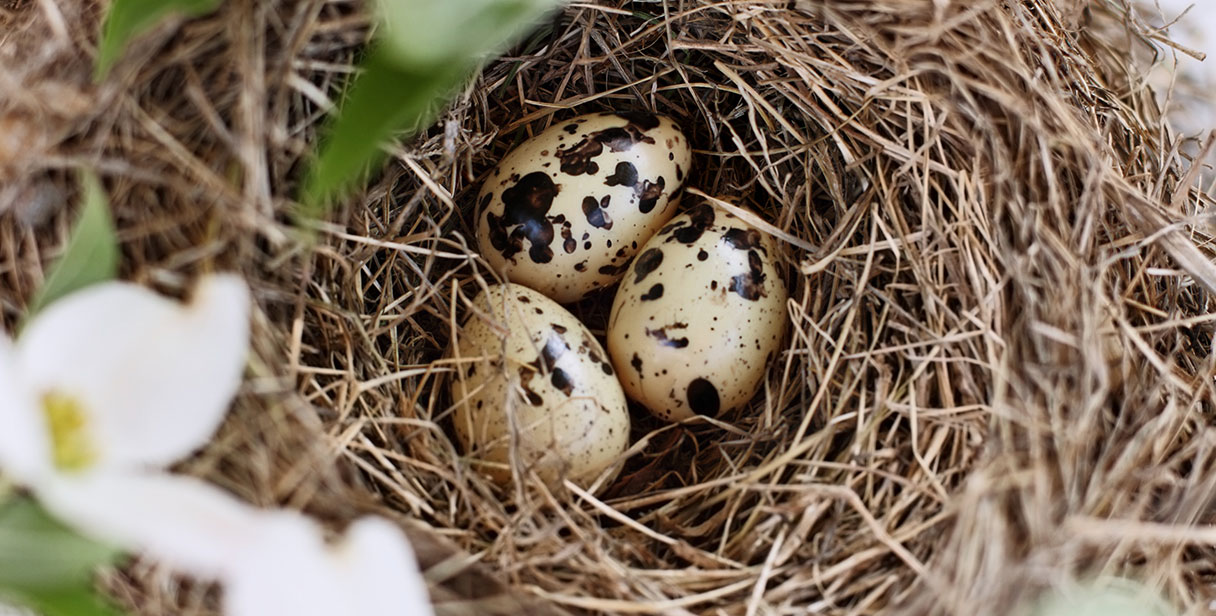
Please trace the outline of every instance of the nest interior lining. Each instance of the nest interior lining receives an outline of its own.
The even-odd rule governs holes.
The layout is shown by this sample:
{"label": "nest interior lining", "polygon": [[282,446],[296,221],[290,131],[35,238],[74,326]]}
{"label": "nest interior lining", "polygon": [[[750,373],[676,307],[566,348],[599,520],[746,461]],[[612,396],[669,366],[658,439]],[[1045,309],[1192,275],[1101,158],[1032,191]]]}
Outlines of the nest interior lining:
{"label": "nest interior lining", "polygon": [[[402,146],[374,183],[321,226],[315,251],[296,243],[288,222],[300,163],[368,34],[367,16],[340,0],[232,1],[212,17],[167,26],[126,57],[109,83],[87,84],[96,10],[68,1],[0,3],[0,18],[24,27],[0,40],[1,119],[33,134],[22,158],[0,147],[0,303],[11,326],[67,231],[71,167],[88,164],[104,174],[124,241],[124,276],[176,293],[201,271],[238,268],[250,279],[259,302],[251,380],[216,443],[184,467],[258,503],[299,506],[337,525],[370,507],[409,523],[441,608],[450,613],[524,613],[536,609],[623,613],[981,613],[1095,571],[1139,576],[1183,607],[1204,604],[1213,585],[1210,546],[1158,531],[1167,525],[1210,523],[1212,368],[1209,297],[1176,259],[1179,240],[1210,261],[1206,226],[1189,224],[1176,235],[1154,233],[1164,221],[1188,220],[1204,205],[1183,174],[1185,160],[1128,57],[1128,46],[1149,45],[1121,4],[1038,0],[956,4],[899,0],[573,4],[504,58],[491,62],[430,131]],[[753,207],[786,238],[791,341],[753,405],[715,424],[670,426],[634,413],[640,450],[600,499],[527,485],[500,492],[470,470],[450,436],[438,362],[467,301],[492,275],[473,253],[472,210],[479,179],[516,142],[565,117],[596,110],[642,108],[677,118],[695,146],[695,169],[685,185]],[[107,583],[142,614],[214,607],[214,599],[137,566]],[[594,330],[602,327],[611,298],[604,293],[572,308]]]}

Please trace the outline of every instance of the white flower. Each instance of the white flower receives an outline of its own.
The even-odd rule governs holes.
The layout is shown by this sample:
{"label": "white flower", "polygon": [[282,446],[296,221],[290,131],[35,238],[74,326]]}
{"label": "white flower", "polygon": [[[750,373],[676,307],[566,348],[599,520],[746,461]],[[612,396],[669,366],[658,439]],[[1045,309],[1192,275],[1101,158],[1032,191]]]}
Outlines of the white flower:
{"label": "white flower", "polygon": [[249,340],[249,293],[238,277],[217,274],[201,281],[190,304],[180,304],[133,284],[114,282],[92,286],[54,302],[29,323],[15,344],[0,336],[0,473],[30,489],[49,511],[84,533],[124,549],[145,552],[171,565],[201,576],[218,576],[250,537],[254,509],[200,480],[169,475],[159,471],[205,444],[217,428],[239,386]]}
{"label": "white flower", "polygon": [[30,489],[48,511],[87,535],[126,550],[143,553],[181,572],[223,582],[227,613],[235,616],[277,614],[307,615],[432,614],[424,581],[403,531],[381,518],[366,518],[353,524],[339,543],[327,545],[321,527],[297,512],[259,510],[200,480],[168,473],[163,469],[209,441],[238,388],[248,346],[249,291],[237,277],[213,276],[202,281],[189,304],[181,305],[134,285],[114,282],[97,285],[57,301],[32,321],[14,345],[0,333],[0,474]]}
{"label": "white flower", "polygon": [[359,616],[379,614],[397,616],[430,616],[433,611],[411,547],[402,531],[386,520],[369,516],[353,523],[339,543],[327,545],[320,527],[308,518],[293,512],[282,511],[265,514],[256,540],[224,586],[225,613],[229,616],[263,616],[269,614],[291,614],[295,616]]}

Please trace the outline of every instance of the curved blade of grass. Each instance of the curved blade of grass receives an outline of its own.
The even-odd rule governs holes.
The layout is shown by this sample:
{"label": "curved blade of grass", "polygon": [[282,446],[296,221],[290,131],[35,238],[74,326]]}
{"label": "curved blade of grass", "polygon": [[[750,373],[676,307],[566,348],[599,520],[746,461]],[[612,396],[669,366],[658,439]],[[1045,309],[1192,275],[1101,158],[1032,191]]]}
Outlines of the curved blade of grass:
{"label": "curved blade of grass", "polygon": [[62,296],[92,284],[112,279],[116,276],[119,256],[118,243],[106,196],[96,176],[90,172],[83,172],[81,179],[84,204],[63,254],[53,267],[44,285],[39,291],[31,305],[27,318]]}
{"label": "curved blade of grass", "polygon": [[102,27],[95,73],[95,77],[100,80],[105,77],[133,38],[147,31],[165,19],[173,16],[196,17],[207,14],[215,10],[222,0],[113,0]]}
{"label": "curved blade of grass", "polygon": [[396,132],[408,136],[432,122],[447,99],[473,72],[475,64],[471,62],[422,68],[402,68],[379,46],[369,54],[339,115],[333,122],[303,191],[304,216],[315,217],[323,214],[326,206],[365,176],[366,170],[383,156],[380,145]]}

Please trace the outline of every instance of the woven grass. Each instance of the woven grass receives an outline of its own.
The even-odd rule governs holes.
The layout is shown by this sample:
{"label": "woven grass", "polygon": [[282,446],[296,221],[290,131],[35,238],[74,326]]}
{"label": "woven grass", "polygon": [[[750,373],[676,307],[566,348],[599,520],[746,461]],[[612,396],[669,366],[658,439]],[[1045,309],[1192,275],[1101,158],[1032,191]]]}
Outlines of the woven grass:
{"label": "woven grass", "polygon": [[[1199,614],[1215,596],[1216,448],[1210,224],[1186,156],[1131,57],[1168,49],[1118,1],[742,0],[574,3],[508,56],[490,63],[428,132],[391,148],[392,160],[367,188],[317,227],[314,245],[290,223],[301,164],[370,33],[362,6],[343,0],[229,0],[215,16],[162,28],[136,46],[104,84],[89,84],[99,8],[80,0],[1,0],[0,5],[0,309],[10,331],[67,234],[75,166],[95,166],[107,181],[123,243],[123,276],[175,295],[202,271],[237,270],[247,275],[257,298],[254,351],[243,391],[216,441],[182,467],[254,503],[303,508],[338,528],[363,511],[385,512],[405,524],[418,548],[442,614],[642,613],[647,614],[1001,614],[1046,589],[1102,573],[1141,578],[1181,609]],[[672,115],[685,127],[697,152],[688,186],[759,211],[780,241],[790,290],[790,341],[751,407],[714,421],[672,427],[635,412],[635,446],[620,478],[598,497],[524,481],[504,491],[471,472],[452,436],[442,354],[475,288],[495,276],[474,254],[473,203],[480,179],[513,144],[558,120],[587,111],[641,108]],[[218,592],[139,561],[103,580],[113,595],[140,614],[211,613]],[[610,293],[573,307],[601,334]]]}

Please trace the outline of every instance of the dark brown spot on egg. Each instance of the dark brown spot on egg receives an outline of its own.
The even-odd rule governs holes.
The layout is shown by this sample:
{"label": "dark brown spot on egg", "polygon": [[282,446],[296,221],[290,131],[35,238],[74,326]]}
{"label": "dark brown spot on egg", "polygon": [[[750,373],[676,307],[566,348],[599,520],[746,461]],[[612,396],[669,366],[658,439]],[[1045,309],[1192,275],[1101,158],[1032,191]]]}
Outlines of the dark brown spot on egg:
{"label": "dark brown spot on egg", "polygon": [[560,168],[562,172],[572,175],[591,174],[598,173],[600,167],[592,160],[602,154],[605,147],[614,152],[623,152],[629,150],[637,143],[655,143],[653,139],[645,135],[635,125],[631,124],[624,127],[614,127],[591,133],[577,144],[567,149],[560,149],[555,153],[561,162]]}
{"label": "dark brown spot on egg", "polygon": [[762,237],[759,231],[754,229],[730,228],[724,235],[724,241],[733,248],[739,250],[747,250],[756,249],[765,250],[761,243]]}
{"label": "dark brown spot on egg", "polygon": [[572,123],[563,127],[564,131],[570,134],[575,134],[578,130],[578,124]]}
{"label": "dark brown spot on egg", "polygon": [[533,406],[541,406],[543,403],[543,398],[538,394],[526,386],[524,386],[525,392],[526,397],[529,403]]}
{"label": "dark brown spot on egg", "polygon": [[637,259],[635,267],[635,284],[640,283],[663,262],[663,251],[657,248],[651,248],[640,255]]}
{"label": "dark brown spot on egg", "polygon": [[585,272],[587,268],[587,262],[584,260],[574,265],[574,269],[579,272]]}
{"label": "dark brown spot on egg", "polygon": [[678,182],[682,182],[684,178],[684,173],[680,165],[677,164],[675,169],[676,173],[676,177]]}
{"label": "dark brown spot on egg", "polygon": [[527,364],[535,370],[543,372],[549,372],[553,370],[555,363],[569,348],[559,335],[550,335],[536,360]]}
{"label": "dark brown spot on egg", "polygon": [[573,387],[573,382],[563,369],[557,368],[552,371],[551,376],[551,382],[555,388],[562,392],[567,396],[572,395]]}
{"label": "dark brown spot on egg", "polygon": [[639,356],[635,352],[631,359],[630,363],[634,370],[641,376],[643,363]]}
{"label": "dark brown spot on egg", "polygon": [[708,254],[704,249],[700,249],[697,255],[698,262],[699,261],[703,261],[707,260],[708,256]]}
{"label": "dark brown spot on egg", "polygon": [[608,205],[610,200],[610,196],[605,196],[597,202],[595,198],[591,196],[586,196],[582,203],[582,209],[588,221],[593,227],[608,230],[612,229],[613,222],[605,209]]}
{"label": "dark brown spot on egg", "polygon": [[517,300],[522,303],[531,303],[531,299],[524,295],[517,295]]}
{"label": "dark brown spot on egg", "polygon": [[641,301],[650,301],[658,299],[662,297],[664,290],[663,284],[659,283],[654,285],[644,294],[640,298]]}
{"label": "dark brown spot on egg", "polygon": [[614,372],[611,366],[610,362],[604,360],[596,350],[592,348],[588,348],[588,355],[592,362],[599,364],[604,374],[610,376],[614,374]]}
{"label": "dark brown spot on egg", "polygon": [[749,272],[732,277],[729,290],[750,301],[755,301],[767,295],[762,287],[766,277],[762,269],[762,260],[760,256],[754,249],[748,252]]}
{"label": "dark brown spot on egg", "polygon": [[565,334],[568,330],[566,327],[555,323],[550,323],[553,330],[560,334]]}
{"label": "dark brown spot on egg", "polygon": [[617,265],[611,264],[602,266],[597,270],[599,274],[614,276],[618,275],[628,267],[628,262]]}
{"label": "dark brown spot on egg", "polygon": [[569,227],[563,227],[561,231],[561,235],[563,238],[563,249],[567,254],[571,254],[577,250],[577,243],[573,238]]}
{"label": "dark brown spot on egg", "polygon": [[644,180],[641,186],[636,190],[639,198],[639,211],[644,214],[653,210],[657,203],[658,199],[662,196],[665,185],[665,181],[663,177],[659,176],[656,182],[652,184],[649,180]]}
{"label": "dark brown spot on egg", "polygon": [[619,162],[616,167],[614,173],[606,178],[605,183],[608,186],[618,186],[634,187],[638,181],[638,172],[635,166],[629,162]]}
{"label": "dark brown spot on egg", "polygon": [[647,335],[654,338],[663,346],[675,348],[686,348],[689,344],[689,339],[686,337],[675,338],[674,335],[669,334],[668,330],[680,330],[688,328],[686,323],[677,322],[672,324],[652,330],[648,328],[644,328]]}
{"label": "dark brown spot on egg", "polygon": [[668,226],[676,225],[672,230],[672,239],[685,244],[691,244],[697,241],[707,229],[713,225],[715,218],[713,207],[703,202],[690,211],[687,219],[682,219]]}
{"label": "dark brown spot on egg", "polygon": [[689,383],[687,390],[687,396],[690,409],[698,414],[707,415],[716,415],[720,409],[720,401],[719,394],[716,388],[708,379],[698,377]]}
{"label": "dark brown spot on egg", "polygon": [[546,263],[552,260],[553,253],[550,247],[554,237],[554,227],[547,217],[554,198],[560,189],[546,173],[534,172],[522,178],[514,185],[503,192],[502,197],[504,210],[502,218],[487,212],[492,247],[501,252],[505,258],[510,259],[522,249],[523,238],[530,242],[529,255],[535,263]]}
{"label": "dark brown spot on egg", "polygon": [[569,149],[564,150],[558,149],[557,156],[561,162],[560,169],[563,173],[573,175],[594,174],[599,171],[598,164],[591,160],[602,153],[604,145],[588,137]]}

